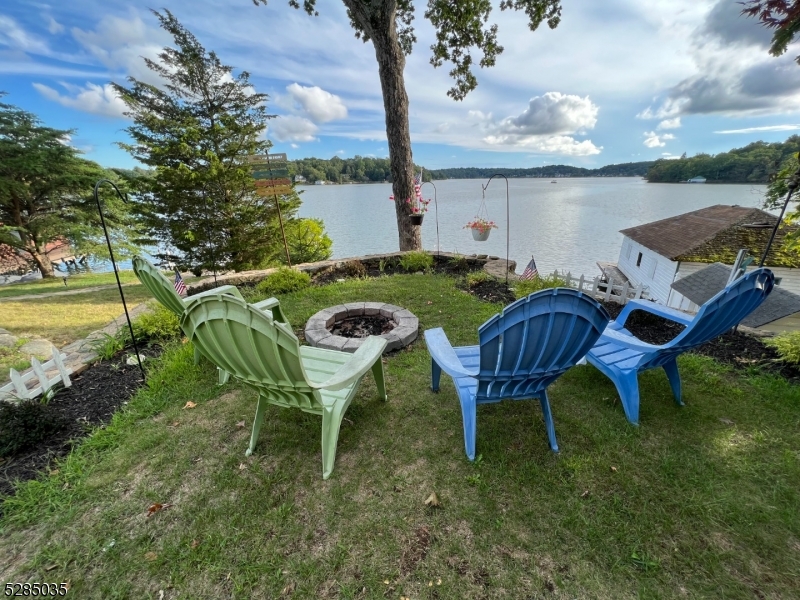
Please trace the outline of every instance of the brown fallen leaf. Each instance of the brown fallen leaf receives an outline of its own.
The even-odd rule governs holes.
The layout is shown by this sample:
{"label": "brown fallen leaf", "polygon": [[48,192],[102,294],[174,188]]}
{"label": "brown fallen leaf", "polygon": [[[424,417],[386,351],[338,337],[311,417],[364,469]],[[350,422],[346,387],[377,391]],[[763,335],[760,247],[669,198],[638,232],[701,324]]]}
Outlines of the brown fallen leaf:
{"label": "brown fallen leaf", "polygon": [[239,470],[245,470],[247,467],[248,466],[244,463],[240,463],[239,468]]}
{"label": "brown fallen leaf", "polygon": [[589,490],[585,490],[581,495],[582,499],[583,498],[587,497],[590,493],[590,491]]}
{"label": "brown fallen leaf", "polygon": [[432,492],[429,497],[425,500],[424,504],[431,507],[440,507],[441,504],[435,492]]}
{"label": "brown fallen leaf", "polygon": [[171,428],[175,428],[179,426],[180,424],[180,422],[179,421],[175,421],[166,427]]}
{"label": "brown fallen leaf", "polygon": [[291,595],[294,591],[296,587],[296,586],[295,582],[290,583],[284,587],[281,593],[282,596],[287,596]]}
{"label": "brown fallen leaf", "polygon": [[54,564],[45,568],[45,571],[51,571],[59,567],[59,565],[58,564]]}
{"label": "brown fallen leaf", "polygon": [[200,545],[200,541],[199,541],[195,539],[191,542],[190,546],[192,549],[196,548]]}
{"label": "brown fallen leaf", "polygon": [[245,426],[245,421],[239,421],[241,422],[237,422],[236,427],[239,428],[244,428]]}
{"label": "brown fallen leaf", "polygon": [[184,409],[191,409],[196,407],[197,405],[196,403],[191,401],[187,401],[183,408]]}
{"label": "brown fallen leaf", "polygon": [[156,513],[166,509],[174,505],[170,503],[161,504],[163,503],[153,503],[148,509],[147,513],[147,517],[149,517]]}
{"label": "brown fallen leaf", "polygon": [[426,305],[427,303],[427,305],[431,305],[434,303],[431,301],[427,301]]}
{"label": "brown fallen leaf", "polygon": [[616,472],[618,471],[617,467],[613,466],[611,466],[610,469],[612,472]]}
{"label": "brown fallen leaf", "polygon": [[59,469],[56,469],[49,471],[49,475],[52,476],[59,474]]}
{"label": "brown fallen leaf", "polygon": [[158,555],[154,552],[150,551],[152,552],[146,552],[144,556],[147,561],[151,561],[156,560]]}

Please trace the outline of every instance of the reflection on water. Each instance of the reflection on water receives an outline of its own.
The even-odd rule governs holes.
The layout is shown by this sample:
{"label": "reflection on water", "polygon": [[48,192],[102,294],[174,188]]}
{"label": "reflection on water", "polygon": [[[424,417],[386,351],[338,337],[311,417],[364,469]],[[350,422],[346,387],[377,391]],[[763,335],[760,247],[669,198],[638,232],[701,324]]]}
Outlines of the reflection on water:
{"label": "reflection on water", "polygon": [[[475,216],[481,201],[483,180],[448,180],[436,181],[440,245],[442,250],[506,256],[506,226],[509,230],[509,256],[518,263],[519,273],[533,254],[541,273],[563,268],[589,275],[598,274],[597,261],[617,261],[622,239],[619,230],[717,204],[759,207],[766,185],[726,185],[650,184],[639,178],[602,178],[558,179],[558,184],[551,184],[549,179],[509,179],[509,219],[506,218],[506,187],[503,178],[494,178],[486,191],[486,202],[490,218],[499,225],[486,242],[476,242],[463,226]],[[393,203],[388,199],[392,192],[390,184],[305,186],[299,216],[322,218],[333,243],[333,256],[337,258],[394,251],[399,247]],[[435,207],[432,202],[422,226],[423,245],[427,249],[436,249]],[[423,190],[425,197],[433,197],[433,187],[425,183]]]}

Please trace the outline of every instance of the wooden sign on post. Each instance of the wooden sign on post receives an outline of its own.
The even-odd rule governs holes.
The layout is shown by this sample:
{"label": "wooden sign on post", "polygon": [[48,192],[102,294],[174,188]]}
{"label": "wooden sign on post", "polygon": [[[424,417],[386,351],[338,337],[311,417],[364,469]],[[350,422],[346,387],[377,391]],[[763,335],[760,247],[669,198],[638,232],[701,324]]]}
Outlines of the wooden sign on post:
{"label": "wooden sign on post", "polygon": [[287,263],[291,268],[291,263],[278,197],[294,193],[289,175],[287,157],[285,153],[276,154],[256,155],[247,156],[245,160],[251,170],[251,174],[255,181],[256,193],[259,197],[274,197],[287,259]]}

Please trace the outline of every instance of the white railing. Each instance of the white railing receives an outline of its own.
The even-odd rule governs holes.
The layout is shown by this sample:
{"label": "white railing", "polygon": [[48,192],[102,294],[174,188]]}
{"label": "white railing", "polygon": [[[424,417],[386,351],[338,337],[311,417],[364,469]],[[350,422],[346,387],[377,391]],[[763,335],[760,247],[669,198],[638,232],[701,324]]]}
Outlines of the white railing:
{"label": "white railing", "polygon": [[569,272],[565,273],[555,270],[552,276],[565,280],[567,287],[573,287],[581,291],[591,294],[594,298],[606,301],[611,301],[624,305],[630,300],[646,297],[648,288],[642,285],[634,287],[628,281],[614,283],[616,282],[612,279],[607,282],[603,281],[601,276],[597,276],[593,278],[588,278],[583,275],[576,277]]}
{"label": "white railing", "polygon": [[[11,398],[25,399],[34,398],[50,389],[57,383],[61,382],[66,387],[72,386],[69,374],[73,371],[65,367],[63,360],[67,357],[53,346],[51,360],[41,364],[35,357],[31,357],[31,369],[24,374],[20,374],[14,369],[9,370],[11,382],[0,388],[0,400]],[[38,385],[29,389],[27,383],[38,378]],[[55,369],[57,374],[52,378],[48,378],[47,371]]]}

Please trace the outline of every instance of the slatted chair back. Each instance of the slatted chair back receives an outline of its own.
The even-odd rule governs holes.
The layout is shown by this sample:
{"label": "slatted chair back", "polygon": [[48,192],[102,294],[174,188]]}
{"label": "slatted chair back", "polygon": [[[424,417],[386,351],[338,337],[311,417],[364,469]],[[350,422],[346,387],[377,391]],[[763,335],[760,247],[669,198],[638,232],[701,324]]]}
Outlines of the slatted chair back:
{"label": "slatted chair back", "polygon": [[545,388],[555,379],[585,356],[602,333],[609,321],[608,312],[593,298],[572,288],[553,288],[536,293],[515,302],[487,321],[479,329],[480,351],[480,368],[476,402],[491,402],[503,399],[526,399]]}
{"label": "slatted chair back", "polygon": [[647,356],[645,363],[639,369],[662,366],[682,353],[701,345],[730,330],[760,305],[774,288],[774,275],[769,269],[759,268],[733,282],[701,306],[691,324],[675,338],[654,355]]}
{"label": "slatted chair back", "polygon": [[137,255],[132,258],[133,269],[138,279],[161,304],[180,317],[183,313],[184,309],[184,301],[178,294],[175,289],[173,283],[164,276],[159,269],[146,260]]}
{"label": "slatted chair back", "polygon": [[272,403],[315,413],[323,411],[319,392],[309,387],[300,358],[300,346],[297,338],[287,326],[274,320],[269,313],[263,312],[232,296],[218,295],[190,300],[181,319],[181,327],[191,342],[197,346],[205,356],[220,368],[238,378],[261,394],[267,395]]}

